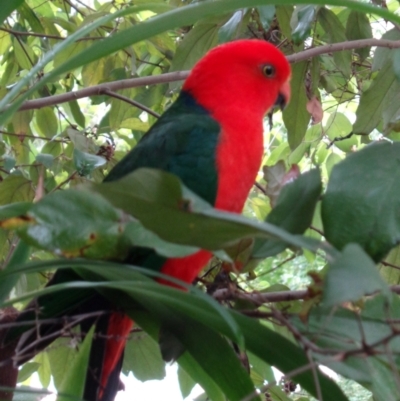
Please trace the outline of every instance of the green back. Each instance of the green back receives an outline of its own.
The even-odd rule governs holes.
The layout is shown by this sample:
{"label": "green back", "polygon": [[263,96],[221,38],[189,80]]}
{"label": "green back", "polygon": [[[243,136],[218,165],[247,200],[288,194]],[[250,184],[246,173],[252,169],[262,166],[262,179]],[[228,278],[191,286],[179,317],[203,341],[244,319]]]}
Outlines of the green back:
{"label": "green back", "polygon": [[218,176],[215,163],[216,149],[218,142],[220,130],[219,124],[209,114],[206,109],[197,104],[191,95],[182,91],[175,103],[166,111],[141,140],[134,149],[127,154],[110,172],[104,181],[113,181],[118,179],[140,167],[146,167],[155,168],[170,172],[178,176],[186,186],[211,204],[215,203],[218,181]]}

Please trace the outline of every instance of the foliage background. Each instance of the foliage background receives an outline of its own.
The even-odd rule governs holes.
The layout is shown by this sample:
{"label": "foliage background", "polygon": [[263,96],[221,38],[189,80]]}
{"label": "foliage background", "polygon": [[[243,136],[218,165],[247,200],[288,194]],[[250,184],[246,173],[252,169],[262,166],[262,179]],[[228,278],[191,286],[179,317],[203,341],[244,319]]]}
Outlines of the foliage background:
{"label": "foliage background", "polygon": [[[399,399],[398,357],[397,296],[389,296],[389,285],[399,285],[398,234],[398,147],[368,147],[375,142],[398,142],[400,127],[400,21],[398,1],[374,2],[331,1],[326,5],[316,1],[311,6],[299,1],[272,2],[264,1],[223,1],[191,3],[177,0],[148,2],[55,0],[5,1],[0,30],[0,202],[1,208],[0,259],[4,267],[16,258],[20,236],[30,245],[29,260],[38,264],[23,268],[16,262],[14,276],[3,276],[2,297],[9,294],[20,309],[26,302],[25,296],[41,289],[57,265],[55,255],[113,260],[125,239],[108,230],[121,222],[113,206],[122,207],[168,242],[153,239],[140,225],[134,240],[173,256],[188,252],[187,246],[204,246],[214,250],[225,249],[232,257],[247,265],[245,274],[224,276],[219,258],[198,284],[226,306],[267,322],[266,326],[287,342],[300,344],[299,354],[291,354],[284,345],[272,359],[250,354],[251,380],[267,400],[309,400],[311,396],[303,388],[291,386],[292,370],[281,368],[288,377],[283,383],[274,383],[271,366],[279,366],[279,358],[289,358],[299,369],[305,361],[296,355],[304,354],[310,365],[305,367],[317,383],[315,364],[321,363],[367,388],[376,400]],[[166,233],[158,231],[163,217],[149,221],[141,218],[134,206],[121,206],[98,187],[85,195],[63,191],[90,182],[100,183],[109,169],[136,143],[177,95],[181,81],[196,61],[215,45],[239,38],[260,38],[278,45],[293,64],[292,101],[281,118],[274,114],[272,129],[266,119],[264,166],[246,204],[244,216],[265,220],[282,228],[282,232],[263,226],[263,235],[274,235],[293,246],[249,241],[249,231],[230,236],[238,241],[228,249],[225,242],[210,228],[207,244],[201,237],[187,241],[175,227]],[[64,379],[67,367],[72,370],[81,363],[82,353],[71,347],[77,336],[73,331],[21,367],[19,382],[27,384],[35,371],[46,389],[52,376],[58,391],[65,391],[77,378]],[[144,320],[141,325],[150,335],[134,331],[128,345],[123,372],[133,372],[140,380],[163,379],[165,372],[152,327]],[[212,400],[224,399],[228,385],[215,373],[221,366],[202,379],[188,375],[185,366],[212,362],[195,360],[182,362],[179,379],[184,397],[199,380]],[[39,238],[19,216],[43,216],[40,228],[48,230],[51,240]],[[143,175],[122,187],[129,194],[133,185],[164,182],[179,185],[163,176]],[[89,246],[82,227],[87,224],[100,238]],[[302,176],[303,181],[282,188],[287,181],[317,167],[320,172]],[[224,218],[199,205],[198,212],[220,223]],[[311,393],[320,400],[329,385],[322,381]],[[85,220],[93,208],[104,225]],[[163,206],[157,198],[146,199],[153,209]],[[326,238],[337,249],[314,245]],[[385,294],[371,299],[362,297],[379,289]],[[321,209],[320,182],[327,190]],[[112,206],[95,197],[94,190],[106,197]],[[49,194],[54,194],[32,207],[31,203]],[[378,262],[382,280],[376,273],[373,260]],[[306,231],[306,239],[289,236]],[[306,220],[289,213],[296,209]],[[279,291],[284,291],[285,298],[274,298]],[[230,225],[240,221],[226,218]],[[234,226],[221,226],[221,232]]]}

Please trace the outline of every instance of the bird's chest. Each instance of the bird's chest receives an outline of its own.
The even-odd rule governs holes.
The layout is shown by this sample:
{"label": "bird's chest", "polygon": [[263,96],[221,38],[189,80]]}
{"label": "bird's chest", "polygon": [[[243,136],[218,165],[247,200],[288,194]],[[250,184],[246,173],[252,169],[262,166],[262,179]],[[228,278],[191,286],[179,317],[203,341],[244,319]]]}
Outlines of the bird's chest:
{"label": "bird's chest", "polygon": [[216,208],[233,212],[241,212],[250,190],[255,181],[262,160],[263,152],[263,133],[262,124],[254,126],[245,126],[241,128],[239,126],[225,127],[218,143],[216,160],[218,173],[218,187],[216,203]]}

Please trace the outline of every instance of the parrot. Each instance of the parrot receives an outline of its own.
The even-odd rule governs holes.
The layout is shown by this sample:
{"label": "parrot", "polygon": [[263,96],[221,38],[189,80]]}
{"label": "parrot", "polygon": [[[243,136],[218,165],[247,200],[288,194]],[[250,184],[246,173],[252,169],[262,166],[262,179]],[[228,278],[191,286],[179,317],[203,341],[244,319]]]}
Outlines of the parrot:
{"label": "parrot", "polygon": [[[277,106],[283,109],[290,99],[290,65],[282,52],[270,43],[257,39],[243,39],[222,44],[212,49],[193,67],[176,100],[160,117],[132,150],[113,167],[103,181],[114,182],[141,167],[160,169],[178,176],[184,185],[217,209],[240,214],[259,171],[264,151],[263,140],[263,121],[265,115]],[[119,378],[126,341],[133,326],[133,321],[121,311],[116,311],[92,321],[81,322],[81,329],[89,330],[91,325],[95,323],[95,336],[92,344],[83,398],[87,401],[113,401],[120,386]],[[134,247],[125,262],[157,271],[190,284],[211,259],[212,253],[206,250],[200,250],[188,256],[178,258],[168,258],[158,255],[153,250]],[[22,349],[24,344],[34,343],[43,350],[55,337],[55,330],[61,331],[63,327],[44,323],[21,336],[16,348]],[[75,302],[68,301],[66,316],[110,307],[109,301],[85,292],[84,298],[77,290]],[[43,296],[35,302],[35,311],[29,310],[24,313],[33,320],[53,316],[41,305],[51,305],[51,298],[58,294]],[[72,269],[64,269],[56,272],[50,284],[81,279]],[[19,363],[27,361],[28,357],[19,359]],[[40,344],[39,337],[46,339]]]}

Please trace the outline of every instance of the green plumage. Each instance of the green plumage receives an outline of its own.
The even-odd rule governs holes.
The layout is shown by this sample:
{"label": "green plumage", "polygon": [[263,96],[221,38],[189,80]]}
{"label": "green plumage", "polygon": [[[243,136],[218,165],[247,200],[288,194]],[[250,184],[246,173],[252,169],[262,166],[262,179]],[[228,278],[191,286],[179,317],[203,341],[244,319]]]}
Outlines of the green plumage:
{"label": "green plumage", "polygon": [[197,104],[190,94],[182,92],[177,100],[160,118],[132,151],[127,154],[111,171],[104,181],[113,181],[118,179],[140,167],[146,167],[155,168],[170,172],[178,176],[186,186],[210,203],[214,204],[217,192],[218,176],[215,163],[216,149],[218,142],[220,130],[219,124],[214,120],[204,108]]}

